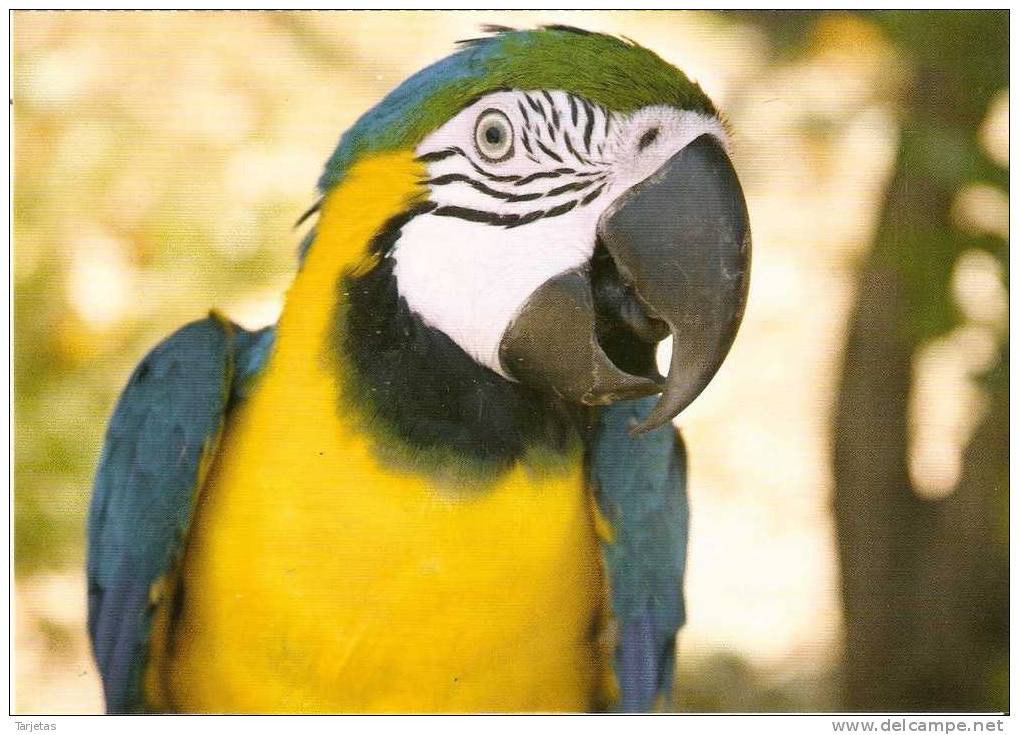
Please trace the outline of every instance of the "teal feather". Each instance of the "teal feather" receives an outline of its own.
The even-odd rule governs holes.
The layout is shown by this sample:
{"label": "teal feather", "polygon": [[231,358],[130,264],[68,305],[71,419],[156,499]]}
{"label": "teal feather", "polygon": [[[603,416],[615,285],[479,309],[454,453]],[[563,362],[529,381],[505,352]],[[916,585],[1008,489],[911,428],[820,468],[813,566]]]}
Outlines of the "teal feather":
{"label": "teal feather", "polygon": [[211,458],[231,402],[243,397],[246,387],[265,362],[273,341],[273,328],[250,333],[212,316],[185,326],[152,350],[133,372],[111,418],[95,479],[88,523],[88,612],[90,636],[103,683],[108,713],[138,712],[144,708],[142,684],[154,608],[151,594],[179,559],[199,490],[200,470]]}
{"label": "teal feather", "polygon": [[686,492],[686,454],[680,434],[670,425],[632,438],[628,431],[648,416],[657,398],[616,403],[603,409],[589,448],[590,478],[599,510],[612,529],[612,539],[602,540],[602,551],[611,592],[611,608],[618,632],[614,666],[620,693],[619,710],[631,712],[649,711],[660,701],[670,704],[674,669],[676,633],[686,620],[683,589],[688,531],[688,506]]}

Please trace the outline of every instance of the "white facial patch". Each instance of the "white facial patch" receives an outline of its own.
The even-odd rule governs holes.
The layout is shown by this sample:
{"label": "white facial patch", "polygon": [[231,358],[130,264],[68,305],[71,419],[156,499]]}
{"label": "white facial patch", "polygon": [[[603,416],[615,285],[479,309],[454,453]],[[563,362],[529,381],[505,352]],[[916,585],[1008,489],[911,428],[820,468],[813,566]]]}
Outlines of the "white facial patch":
{"label": "white facial patch", "polygon": [[[413,218],[403,228],[392,252],[398,291],[412,309],[429,325],[445,333],[475,360],[507,378],[498,358],[503,335],[532,293],[550,278],[587,263],[593,254],[599,217],[619,195],[657,171],[665,162],[702,134],[713,135],[727,148],[725,132],[716,117],[661,106],[647,107],[624,117],[562,91],[534,92],[506,91],[489,94],[467,107],[422,142],[416,152],[428,168],[430,210]],[[509,153],[497,144],[487,145],[485,140],[498,140],[506,129],[501,122],[497,130],[478,129],[491,120],[508,120],[513,138]],[[490,161],[484,153],[497,149],[504,157]]]}

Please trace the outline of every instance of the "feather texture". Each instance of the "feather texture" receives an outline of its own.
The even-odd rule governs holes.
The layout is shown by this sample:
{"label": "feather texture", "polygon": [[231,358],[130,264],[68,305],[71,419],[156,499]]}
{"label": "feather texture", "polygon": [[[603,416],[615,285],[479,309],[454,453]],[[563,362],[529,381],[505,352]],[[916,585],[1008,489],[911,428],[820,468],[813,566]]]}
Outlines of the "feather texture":
{"label": "feather texture", "polygon": [[154,608],[165,593],[165,583],[181,553],[204,476],[215,452],[230,401],[257,371],[272,344],[272,330],[248,333],[214,314],[182,328],[151,351],[134,370],[111,418],[95,479],[88,523],[88,602],[89,632],[102,679],[109,713],[139,712],[143,706],[141,685]]}
{"label": "feather texture", "polygon": [[618,709],[630,712],[650,711],[659,703],[668,705],[672,687],[676,633],[685,621],[683,589],[688,528],[685,449],[679,433],[670,425],[637,437],[630,437],[629,429],[644,419],[655,401],[654,397],[614,404],[603,409],[589,449],[591,482],[598,508],[611,532],[602,536],[602,551],[611,594],[611,610],[618,630],[615,657],[615,673],[619,691]]}

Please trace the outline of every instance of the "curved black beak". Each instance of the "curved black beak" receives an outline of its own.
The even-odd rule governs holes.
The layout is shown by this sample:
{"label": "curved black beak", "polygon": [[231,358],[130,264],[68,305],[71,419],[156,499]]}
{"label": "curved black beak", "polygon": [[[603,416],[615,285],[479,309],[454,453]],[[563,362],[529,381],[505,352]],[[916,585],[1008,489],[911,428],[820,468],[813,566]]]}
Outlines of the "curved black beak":
{"label": "curved black beak", "polygon": [[[598,343],[590,276],[587,270],[570,271],[547,282],[535,292],[503,337],[499,356],[506,371],[523,382],[543,386],[568,399],[591,405],[661,393],[661,398],[645,421],[633,429],[633,434],[652,430],[671,420],[695,399],[715,375],[733,342],[745,308],[750,270],[750,234],[745,200],[733,166],[716,138],[704,134],[672,157],[658,171],[620,196],[603,214],[598,224],[598,237],[649,324],[665,325],[663,329],[645,329],[635,335],[647,345],[668,333],[673,336],[672,361],[665,381],[652,374],[636,375],[619,368]],[[632,314],[625,321],[632,325],[636,322]]]}
{"label": "curved black beak", "polygon": [[704,134],[675,155],[653,175],[624,194],[611,205],[599,221],[599,234],[625,280],[650,316],[667,324],[673,338],[672,359],[661,399],[636,433],[659,427],[683,411],[709,383],[729,351],[742,318],[748,293],[750,261],[750,232],[745,199],[733,166],[717,139]]}

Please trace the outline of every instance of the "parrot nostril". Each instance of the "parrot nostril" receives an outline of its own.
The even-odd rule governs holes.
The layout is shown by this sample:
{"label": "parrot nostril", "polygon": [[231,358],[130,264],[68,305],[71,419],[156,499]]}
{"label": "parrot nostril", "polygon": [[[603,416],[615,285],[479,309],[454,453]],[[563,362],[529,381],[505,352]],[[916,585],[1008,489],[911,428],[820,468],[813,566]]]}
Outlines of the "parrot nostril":
{"label": "parrot nostril", "polygon": [[655,142],[659,135],[660,131],[658,127],[653,127],[644,132],[638,143],[638,152],[642,151]]}

